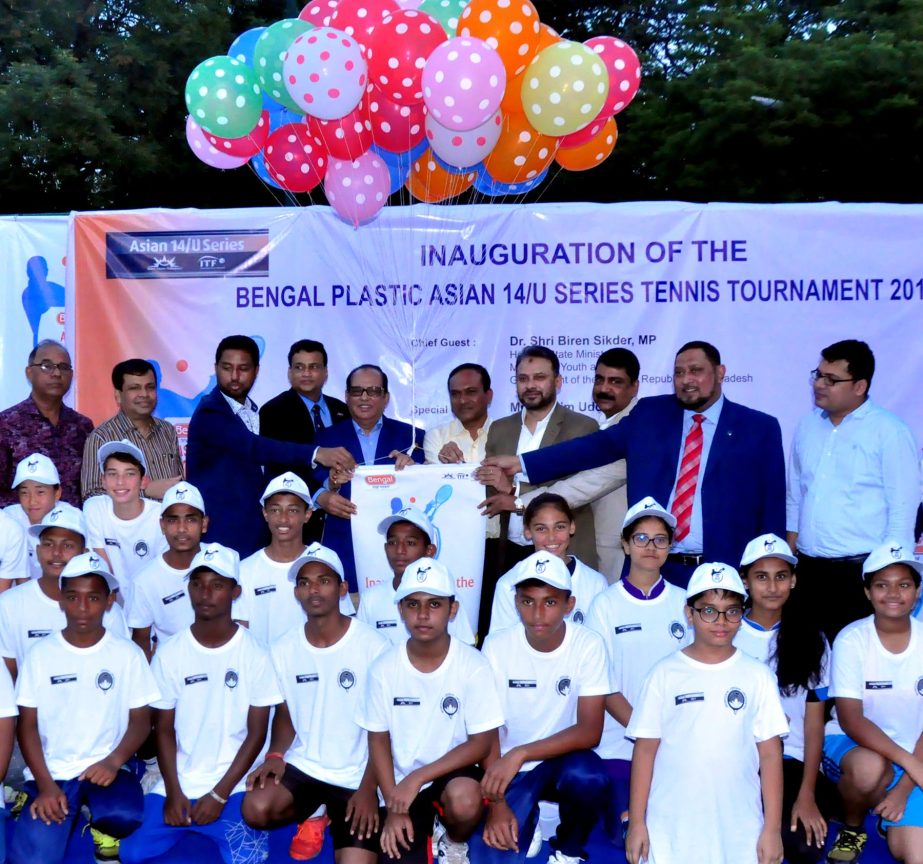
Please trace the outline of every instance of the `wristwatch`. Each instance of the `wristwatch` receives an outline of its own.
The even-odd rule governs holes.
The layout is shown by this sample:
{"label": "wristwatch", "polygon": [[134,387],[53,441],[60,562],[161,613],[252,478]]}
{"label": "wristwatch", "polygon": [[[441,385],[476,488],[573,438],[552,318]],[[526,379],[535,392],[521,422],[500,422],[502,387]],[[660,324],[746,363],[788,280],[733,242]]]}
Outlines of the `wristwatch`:
{"label": "wristwatch", "polygon": [[514,499],[514,510],[515,514],[521,517],[524,513],[525,505],[522,499],[517,495]]}

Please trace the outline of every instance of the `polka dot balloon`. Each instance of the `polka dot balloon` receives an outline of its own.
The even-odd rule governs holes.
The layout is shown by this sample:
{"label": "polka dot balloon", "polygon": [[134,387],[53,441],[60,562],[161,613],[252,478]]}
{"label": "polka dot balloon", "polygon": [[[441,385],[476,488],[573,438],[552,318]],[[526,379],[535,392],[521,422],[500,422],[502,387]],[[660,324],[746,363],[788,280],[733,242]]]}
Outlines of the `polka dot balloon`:
{"label": "polka dot balloon", "polygon": [[575,147],[568,148],[560,147],[554,160],[563,168],[573,171],[581,171],[593,168],[605,161],[611,154],[615,147],[617,139],[617,127],[614,117],[610,117],[602,126],[598,134],[585,142]]}
{"label": "polka dot balloon", "polygon": [[352,160],[364,153],[370,148],[373,142],[372,124],[370,118],[367,98],[365,95],[357,107],[345,117],[331,120],[323,120],[313,117],[307,117],[308,127],[312,134],[321,140],[330,157],[341,160]]}
{"label": "polka dot balloon", "polygon": [[253,67],[257,74],[260,85],[269,96],[289,110],[303,113],[303,109],[290,97],[284,83],[284,63],[289,48],[297,37],[312,29],[313,24],[297,19],[284,19],[273,24],[266,28],[256,43],[253,56]]}
{"label": "polka dot balloon", "polygon": [[264,109],[255,127],[246,135],[236,138],[223,138],[206,132],[206,137],[210,144],[220,152],[233,156],[249,158],[262,150],[269,133],[270,120],[268,111]]}
{"label": "polka dot balloon", "polygon": [[540,34],[540,23],[537,11],[529,0],[471,0],[460,16],[457,32],[459,36],[470,36],[482,39],[498,52],[511,79],[521,73],[535,53]]}
{"label": "polka dot balloon", "polygon": [[283,69],[285,87],[293,100],[306,114],[326,120],[342,118],[351,112],[359,103],[365,91],[367,82],[367,65],[357,40],[336,29],[321,27],[302,34],[295,39],[286,56]]}
{"label": "polka dot balloon", "polygon": [[605,65],[593,49],[576,42],[563,40],[541,51],[531,62],[523,79],[521,95],[524,111],[531,125],[538,131],[547,135],[562,136],[576,132],[592,122],[602,109],[609,91],[609,80]]}
{"label": "polka dot balloon", "polygon": [[641,66],[637,55],[629,45],[616,37],[608,36],[598,36],[587,40],[584,44],[595,52],[605,63],[610,79],[609,93],[601,112],[605,117],[619,113],[632,101],[639,89],[641,80]]}
{"label": "polka dot balloon", "polygon": [[500,136],[492,151],[484,161],[484,166],[494,180],[508,184],[519,183],[534,179],[539,174],[551,163],[559,146],[556,138],[538,133],[529,123],[523,114],[512,114],[504,117]]}
{"label": "polka dot balloon", "polygon": [[405,185],[409,192],[418,200],[429,203],[437,203],[459,195],[472,186],[476,177],[476,171],[472,170],[461,174],[450,171],[440,165],[431,150],[427,149],[413,164]]}
{"label": "polka dot balloon", "polygon": [[330,26],[343,31],[357,39],[364,45],[373,28],[385,19],[389,15],[399,10],[398,4],[393,0],[339,0],[339,4],[330,18]]}
{"label": "polka dot balloon", "polygon": [[455,37],[437,46],[426,61],[422,74],[423,98],[429,113],[441,126],[455,130],[468,130],[482,125],[495,114],[502,100],[506,85],[506,72],[499,55],[482,40],[470,37]]}
{"label": "polka dot balloon", "polygon": [[490,154],[500,136],[502,128],[502,115],[499,110],[482,125],[471,130],[459,131],[446,128],[437,122],[431,114],[426,116],[426,135],[431,149],[450,166],[464,168],[476,165]]}
{"label": "polka dot balloon", "polygon": [[369,113],[373,131],[373,138],[376,145],[390,152],[399,153],[409,150],[416,146],[424,139],[425,133],[424,125],[426,114],[426,109],[424,103],[399,104],[386,98],[376,86],[370,83],[367,93]]}
{"label": "polka dot balloon", "polygon": [[185,129],[187,142],[193,154],[201,161],[211,167],[222,169],[231,169],[239,167],[247,163],[248,158],[236,156],[220,151],[209,142],[203,129],[195,122],[191,116],[187,116]]}
{"label": "polka dot balloon", "polygon": [[370,79],[388,99],[403,104],[423,101],[422,72],[427,59],[439,44],[446,40],[446,35],[439,23],[432,17],[416,10],[401,10],[388,17],[379,25],[375,27],[366,45]]}
{"label": "polka dot balloon", "polygon": [[390,175],[387,166],[382,158],[373,152],[368,152],[354,160],[332,160],[324,183],[324,191],[330,205],[341,218],[356,227],[373,219],[387,203],[390,187]]}
{"label": "polka dot balloon", "polygon": [[328,169],[328,157],[322,146],[321,142],[312,136],[304,123],[292,123],[281,126],[270,135],[264,149],[265,165],[274,182],[285,190],[298,193],[309,192],[320,183]]}
{"label": "polka dot balloon", "polygon": [[262,111],[262,92],[252,69],[234,58],[223,56],[216,56],[208,59],[197,65],[187,80],[185,91],[185,101],[190,114],[198,125],[208,132],[228,138],[236,138],[247,134],[256,126]]}
{"label": "polka dot balloon", "polygon": [[460,15],[470,0],[422,0],[416,8],[430,15],[440,22],[447,35],[452,36],[457,32]]}
{"label": "polka dot balloon", "polygon": [[339,5],[338,0],[312,0],[308,4],[304,6],[298,16],[299,19],[306,21],[315,26],[330,26],[330,20],[332,15]]}

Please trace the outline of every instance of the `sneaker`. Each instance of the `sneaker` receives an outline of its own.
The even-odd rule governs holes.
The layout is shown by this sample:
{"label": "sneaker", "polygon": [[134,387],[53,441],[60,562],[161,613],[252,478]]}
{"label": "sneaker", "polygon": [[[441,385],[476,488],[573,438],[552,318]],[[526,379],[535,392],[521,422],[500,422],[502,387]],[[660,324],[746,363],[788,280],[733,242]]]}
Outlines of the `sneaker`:
{"label": "sneaker", "polygon": [[18,818],[28,800],[28,796],[26,792],[14,789],[13,787],[4,785],[3,790],[4,801],[10,818]]}
{"label": "sneaker", "polygon": [[537,822],[528,850],[526,854],[526,858],[533,858],[538,856],[542,848],[543,840],[540,823]]}
{"label": "sneaker", "polygon": [[119,840],[96,829],[91,826],[90,831],[94,847],[95,860],[96,864],[112,864],[120,861],[119,852],[120,844]]}
{"label": "sneaker", "polygon": [[834,864],[847,864],[858,861],[867,842],[869,836],[863,831],[844,827],[839,830],[836,840],[827,856],[827,862]]}
{"label": "sneaker", "polygon": [[144,794],[150,793],[158,784],[163,779],[156,759],[149,760],[144,760],[145,770],[140,780],[141,787]]}
{"label": "sneaker", "polygon": [[330,819],[325,812],[322,816],[312,817],[300,823],[290,845],[289,854],[292,859],[302,861],[313,859],[319,854],[323,847],[325,830],[330,823]]}
{"label": "sneaker", "polygon": [[576,856],[570,856],[565,854],[559,850],[555,850],[549,858],[548,860],[548,864],[582,864],[586,859]]}
{"label": "sneaker", "polygon": [[437,815],[434,819],[432,838],[432,851],[434,864],[469,864],[468,849],[468,843],[455,841],[448,836],[447,831]]}

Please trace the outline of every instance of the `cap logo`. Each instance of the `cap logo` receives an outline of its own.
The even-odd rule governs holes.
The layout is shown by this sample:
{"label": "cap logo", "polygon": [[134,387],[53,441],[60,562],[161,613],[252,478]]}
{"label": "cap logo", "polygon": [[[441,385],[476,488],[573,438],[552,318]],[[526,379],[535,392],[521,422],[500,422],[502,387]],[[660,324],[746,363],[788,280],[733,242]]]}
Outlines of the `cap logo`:
{"label": "cap logo", "polygon": [[418,582],[423,582],[426,580],[426,576],[431,569],[431,565],[426,567],[418,567],[416,573],[416,578]]}
{"label": "cap logo", "polygon": [[395,514],[399,516],[405,516],[409,514],[413,508],[409,507],[404,507]]}
{"label": "cap logo", "polygon": [[184,500],[188,492],[188,489],[184,487],[181,487],[176,490],[174,498],[178,501]]}
{"label": "cap logo", "polygon": [[339,674],[338,679],[338,683],[341,688],[348,691],[355,685],[356,681],[355,675],[350,669],[343,669]]}
{"label": "cap logo", "polygon": [[36,458],[35,460],[31,460],[27,461],[27,469],[30,473],[34,473],[37,471],[38,461]]}
{"label": "cap logo", "polygon": [[63,514],[63,510],[59,508],[52,510],[48,517],[48,522],[55,522],[59,521]]}
{"label": "cap logo", "polygon": [[764,541],[764,552],[770,553],[774,551],[776,543],[775,539],[772,539]]}
{"label": "cap logo", "polygon": [[448,694],[443,699],[441,703],[441,709],[443,713],[450,717],[454,716],[459,711],[459,701],[454,695]]}
{"label": "cap logo", "polygon": [[734,687],[727,691],[725,698],[725,703],[735,714],[746,706],[746,697],[741,689]]}
{"label": "cap logo", "polygon": [[232,669],[227,669],[224,680],[225,685],[230,689],[236,688],[239,682],[239,677],[237,672]]}
{"label": "cap logo", "polygon": [[650,509],[654,507],[655,503],[655,502],[651,500],[646,502],[643,505],[643,509]]}
{"label": "cap logo", "polygon": [[114,683],[114,677],[109,671],[103,670],[96,677],[96,687],[104,692],[110,691]]}
{"label": "cap logo", "polygon": [[892,558],[897,559],[901,558],[903,550],[902,551],[902,546],[892,546],[890,549],[890,554]]}
{"label": "cap logo", "polygon": [[547,566],[550,562],[550,559],[543,559],[535,561],[535,574],[543,574]]}
{"label": "cap logo", "polygon": [[99,567],[101,563],[100,558],[96,555],[90,554],[88,558],[88,564],[95,569]]}
{"label": "cap logo", "polygon": [[305,554],[312,555],[316,555],[321,548],[321,544],[317,542],[313,542],[305,551]]}
{"label": "cap logo", "polygon": [[724,572],[724,568],[713,568],[711,571],[711,577],[713,582],[717,583],[723,581]]}
{"label": "cap logo", "polygon": [[285,478],[282,482],[283,487],[288,488],[289,488],[293,486],[294,480],[291,478]]}
{"label": "cap logo", "polygon": [[210,562],[218,553],[218,550],[209,549],[204,551],[203,557],[206,562]]}

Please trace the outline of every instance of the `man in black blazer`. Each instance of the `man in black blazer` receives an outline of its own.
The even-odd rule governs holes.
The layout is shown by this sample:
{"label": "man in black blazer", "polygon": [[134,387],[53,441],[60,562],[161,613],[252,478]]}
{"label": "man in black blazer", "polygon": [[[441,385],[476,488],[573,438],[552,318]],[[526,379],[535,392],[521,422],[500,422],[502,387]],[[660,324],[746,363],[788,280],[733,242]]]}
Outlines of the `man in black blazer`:
{"label": "man in black blazer", "polygon": [[[288,353],[288,378],[291,388],[279,394],[263,405],[259,412],[261,434],[278,440],[313,445],[318,431],[350,417],[345,403],[321,392],[328,379],[328,356],[324,345],[318,341],[303,338],[292,345]],[[266,466],[266,477],[270,479],[291,470],[305,481],[313,494],[319,487],[312,471],[304,465],[271,464]],[[303,530],[305,543],[320,539],[323,526],[323,514],[316,511]]]}

